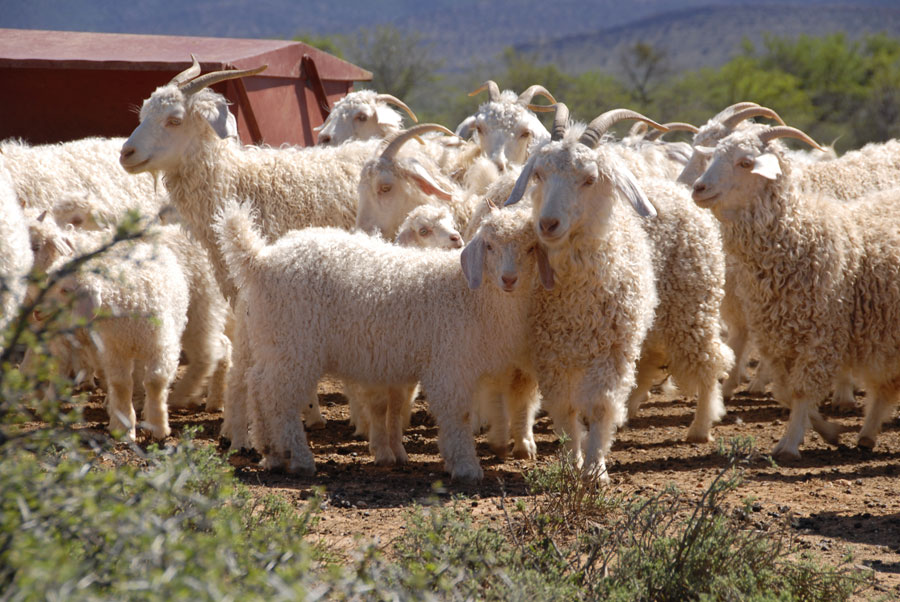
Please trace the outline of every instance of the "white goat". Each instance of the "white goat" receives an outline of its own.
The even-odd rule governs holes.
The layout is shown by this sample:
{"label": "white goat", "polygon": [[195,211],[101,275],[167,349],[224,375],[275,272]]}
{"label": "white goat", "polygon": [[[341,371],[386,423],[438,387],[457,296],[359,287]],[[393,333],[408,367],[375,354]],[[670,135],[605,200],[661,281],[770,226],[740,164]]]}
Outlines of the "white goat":
{"label": "white goat", "polygon": [[900,296],[896,284],[900,279],[900,191],[893,190],[870,199],[841,204],[821,195],[802,191],[776,138],[793,137],[817,147],[809,137],[792,127],[746,128],[719,141],[708,169],[693,185],[693,198],[702,207],[709,207],[721,223],[726,251],[734,259],[735,271],[744,300],[744,310],[763,357],[768,360],[773,374],[776,399],[792,410],[786,432],[773,450],[777,456],[796,457],[810,422],[828,443],[836,444],[842,428],[824,420],[816,407],[827,394],[834,375],[852,373],[868,385],[866,416],[857,444],[870,449],[897,399],[900,376]]}
{"label": "white goat", "polygon": [[[173,253],[189,288],[189,303],[186,316],[188,321],[183,329],[181,347],[188,361],[188,367],[177,384],[168,402],[169,407],[185,407],[195,404],[203,384],[209,379],[206,410],[214,411],[222,408],[226,380],[231,361],[231,345],[224,333],[228,307],[217,286],[206,252],[196,244],[178,224],[150,228],[147,233],[148,242],[164,247]],[[29,219],[28,231],[35,254],[35,268],[45,272],[67,260],[96,248],[111,238],[112,231],[93,232],[61,227],[44,215]],[[81,364],[86,367],[91,363],[87,361]],[[84,217],[75,215],[79,222]]]}
{"label": "white goat", "polygon": [[[469,425],[472,395],[480,376],[505,369],[527,346],[527,317],[531,302],[536,250],[528,227],[497,211],[496,219],[488,219],[460,255],[455,251],[406,249],[369,236],[332,229],[307,229],[289,233],[268,247],[254,228],[248,208],[229,205],[217,223],[220,244],[246,299],[248,330],[252,338],[255,359],[249,380],[250,398],[260,402],[253,433],[263,441],[264,466],[271,468],[287,465],[289,471],[310,474],[316,469],[292,400],[310,396],[323,372],[366,383],[422,383],[439,426],[438,446],[452,478],[471,482],[482,478]],[[479,288],[484,273],[490,285]]]}
{"label": "white goat", "polygon": [[425,248],[454,249],[463,247],[462,237],[448,208],[442,206],[422,205],[411,210],[397,231],[396,243],[402,246]]}
{"label": "white goat", "polygon": [[[149,430],[154,438],[161,439],[170,434],[167,405],[168,388],[176,373],[181,345],[180,341],[186,324],[189,299],[189,285],[173,252],[166,246],[149,241],[119,242],[110,249],[86,262],[79,272],[61,277],[48,298],[58,302],[72,295],[76,298],[71,315],[74,319],[91,320],[99,309],[110,315],[98,318],[85,327],[91,330],[90,340],[107,387],[107,401],[111,431],[122,431],[132,440],[136,435],[136,415],[132,403],[133,373],[139,366],[142,370],[145,394],[144,411]],[[47,270],[55,273],[68,258],[62,257]]]}
{"label": "white goat", "polygon": [[[228,105],[224,97],[206,88],[214,83],[259,72],[263,69],[209,73],[198,77],[200,65],[196,64],[157,89],[143,104],[140,115],[141,122],[122,148],[121,164],[130,173],[163,171],[166,187],[186,226],[208,251],[219,286],[235,307],[233,365],[228,382],[222,431],[234,448],[247,447],[248,435],[244,408],[246,360],[249,356],[243,325],[243,308],[237,307],[236,291],[215,240],[210,224],[225,198],[249,199],[259,213],[261,226],[266,236],[273,239],[294,228],[321,226],[353,227],[356,218],[357,188],[361,166],[377,147],[378,141],[350,142],[335,148],[241,148],[224,140],[217,126]],[[325,424],[314,396],[304,402],[304,413],[310,426]]]}
{"label": "white goat", "polygon": [[419,120],[407,105],[390,94],[380,94],[372,90],[365,89],[351,92],[337,101],[323,124],[315,128],[318,132],[317,145],[339,145],[348,140],[364,140],[372,138],[384,139],[400,131],[402,124],[402,116],[387,105],[392,104],[404,110],[414,123]]}
{"label": "white goat", "polygon": [[497,84],[491,79],[468,95],[473,96],[485,90],[489,92],[489,100],[481,105],[476,112],[460,123],[456,130],[457,135],[465,139],[474,134],[483,155],[492,161],[502,173],[513,165],[522,166],[533,150],[550,139],[549,133],[533,112],[529,108],[529,104],[535,95],[540,95],[555,103],[555,99],[543,86],[533,85],[519,95],[510,90],[505,90],[501,93]]}
{"label": "white goat", "polygon": [[[627,398],[635,384],[635,369],[645,337],[652,323],[657,302],[651,243],[637,216],[656,216],[656,212],[629,171],[607,148],[594,149],[599,136],[596,119],[587,130],[567,127],[568,110],[559,102],[551,141],[537,150],[523,169],[507,204],[517,202],[524,194],[533,176],[535,183],[532,193],[534,224],[541,242],[545,245],[556,282],[554,289],[538,291],[532,316],[533,360],[544,404],[558,430],[567,434],[577,465],[583,463],[581,420],[587,424],[586,470],[607,480],[606,459],[616,430],[625,420]],[[617,201],[620,195],[631,207]]]}

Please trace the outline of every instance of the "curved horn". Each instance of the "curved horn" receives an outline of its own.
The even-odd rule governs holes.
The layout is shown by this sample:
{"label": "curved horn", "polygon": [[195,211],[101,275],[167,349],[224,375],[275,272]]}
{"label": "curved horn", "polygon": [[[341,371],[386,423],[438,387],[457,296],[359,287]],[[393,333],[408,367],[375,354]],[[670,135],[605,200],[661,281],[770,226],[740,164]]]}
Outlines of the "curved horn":
{"label": "curved horn", "polygon": [[421,124],[400,132],[387,146],[380,155],[381,159],[392,160],[401,147],[408,141],[413,138],[417,137],[421,134],[428,131],[440,131],[453,137],[454,133],[442,125],[430,123]]}
{"label": "curved horn", "polygon": [[782,125],[786,125],[780,116],[773,110],[769,108],[756,105],[758,106],[748,107],[734,113],[722,121],[723,125],[728,128],[733,129],[740,123],[745,120],[754,117],[766,117],[777,121]]}
{"label": "curved horn", "polygon": [[268,65],[264,65],[252,69],[238,70],[226,70],[207,73],[179,86],[182,92],[186,95],[191,95],[196,93],[205,88],[222,81],[258,74],[266,69]]}
{"label": "curved horn", "polygon": [[488,90],[490,99],[491,101],[495,101],[499,100],[500,95],[500,91],[498,85],[492,80],[486,80],[480,87],[473,91],[468,94],[470,96],[474,96],[485,90]]}
{"label": "curved horn", "polygon": [[414,123],[418,123],[418,119],[412,110],[404,103],[391,94],[378,94],[376,97],[376,101],[380,101],[393,104],[406,112]]}
{"label": "curved horn", "polygon": [[664,126],[641,114],[628,109],[614,109],[605,112],[591,121],[579,139],[579,142],[594,149],[600,139],[610,127],[619,121],[627,119],[637,119],[646,123],[651,126],[664,132],[668,130]]}
{"label": "curved horn", "polygon": [[531,102],[532,98],[536,95],[541,96],[549,100],[553,105],[556,101],[550,92],[546,90],[543,86],[535,84],[531,86],[520,94],[517,101],[518,104],[528,106]]}
{"label": "curved horn", "polygon": [[803,131],[789,126],[777,126],[768,129],[761,133],[759,137],[762,143],[766,144],[775,139],[784,137],[798,139],[821,151],[826,151],[822,147]]}
{"label": "curved horn", "polygon": [[199,62],[193,54],[191,54],[192,64],[190,67],[176,75],[170,80],[169,85],[180,85],[200,75],[201,69]]}
{"label": "curved horn", "polygon": [[526,191],[533,172],[536,155],[532,155],[532,157],[527,161],[515,183],[514,187],[506,201],[503,204],[504,207],[517,203],[522,199]]}
{"label": "curved horn", "polygon": [[[683,131],[695,134],[699,131],[699,128],[688,123],[680,122],[671,122],[663,124],[667,131]],[[666,132],[659,130],[653,130],[645,135],[644,140],[653,141],[658,139]]]}
{"label": "curved horn", "polygon": [[567,107],[564,103],[556,103],[556,113],[555,115],[551,133],[551,141],[561,140],[564,136],[568,128],[569,111]]}
{"label": "curved horn", "polygon": [[743,101],[729,106],[720,111],[713,119],[720,120],[725,118],[729,115],[735,112],[748,108],[752,107],[759,106],[758,103],[753,102],[749,101]]}

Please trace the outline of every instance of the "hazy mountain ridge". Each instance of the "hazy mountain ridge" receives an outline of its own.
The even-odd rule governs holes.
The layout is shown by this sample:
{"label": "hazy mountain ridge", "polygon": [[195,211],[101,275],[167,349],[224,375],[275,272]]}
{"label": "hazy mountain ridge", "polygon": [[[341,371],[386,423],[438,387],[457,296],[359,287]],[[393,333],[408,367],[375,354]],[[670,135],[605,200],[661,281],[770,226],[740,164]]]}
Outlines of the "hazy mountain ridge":
{"label": "hazy mountain ridge", "polygon": [[814,14],[808,6],[763,5],[695,8],[658,15],[595,33],[564,37],[542,43],[532,43],[515,46],[518,50],[536,55],[538,61],[558,64],[562,70],[573,72],[589,70],[618,71],[621,54],[626,47],[640,40],[667,51],[672,72],[703,67],[716,67],[726,62],[739,51],[745,39],[760,48],[766,34],[791,37],[801,34],[816,36],[843,31],[853,40],[867,34],[882,33],[900,36],[900,7],[842,5],[815,6]]}
{"label": "hazy mountain ridge", "polygon": [[289,38],[300,33],[322,36],[349,33],[383,23],[420,34],[448,71],[464,71],[474,64],[492,63],[505,47],[512,46],[537,54],[540,60],[553,61],[570,70],[614,69],[619,49],[640,39],[668,50],[674,69],[720,64],[728,59],[744,36],[758,42],[763,30],[786,36],[798,33],[822,34],[845,28],[852,38],[874,30],[900,34],[900,8],[892,0],[865,0],[851,5],[830,0],[792,0],[763,8],[729,0],[644,0],[624,3],[616,0],[560,0],[552,4],[542,0],[436,0],[428,4],[412,0],[343,0],[340,4],[323,0],[188,0],[175,4],[168,0],[144,0],[139,3],[117,3],[94,0],[0,0],[0,27],[235,37]]}

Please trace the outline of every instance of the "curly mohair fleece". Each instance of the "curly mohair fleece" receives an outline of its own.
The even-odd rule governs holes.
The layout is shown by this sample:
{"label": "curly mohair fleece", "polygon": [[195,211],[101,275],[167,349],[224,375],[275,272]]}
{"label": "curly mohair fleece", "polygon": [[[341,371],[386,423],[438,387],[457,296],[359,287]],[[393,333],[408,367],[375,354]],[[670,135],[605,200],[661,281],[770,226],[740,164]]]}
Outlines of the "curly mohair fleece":
{"label": "curly mohair fleece", "polygon": [[[190,293],[188,284],[174,254],[165,245],[139,241],[119,243],[109,250],[84,264],[80,272],[60,281],[60,290],[74,291],[79,299],[75,306],[75,316],[90,319],[96,309],[104,309],[110,314],[89,324],[100,367],[103,371],[108,391],[107,403],[111,430],[120,430],[133,439],[136,434],[136,415],[132,403],[133,371],[137,365],[143,367],[143,383],[145,392],[144,413],[153,438],[162,439],[170,434],[167,409],[168,389],[176,374],[181,346],[180,342],[186,323]],[[47,271],[55,271],[66,258],[62,258]]]}
{"label": "curly mohair fleece", "polygon": [[[367,235],[332,229],[308,229],[291,232],[268,247],[255,229],[249,209],[233,203],[227,206],[216,227],[229,267],[248,302],[246,320],[254,355],[248,382],[250,398],[256,405],[251,435],[261,442],[266,467],[286,466],[290,471],[311,474],[316,468],[292,400],[313,395],[319,377],[326,372],[365,383],[422,383],[439,427],[438,445],[447,469],[454,479],[479,480],[483,474],[476,457],[470,422],[471,399],[480,375],[504,370],[527,345],[527,316],[531,301],[531,282],[535,274],[534,260],[525,260],[530,249],[515,249],[520,258],[519,286],[512,292],[501,291],[495,251],[484,253],[485,284],[471,291],[460,267],[461,255],[455,251],[407,249]],[[490,241],[494,248],[530,238],[520,222],[513,223],[508,232],[499,221],[494,227],[485,224],[475,240]]]}
{"label": "curly mohair fleece", "polygon": [[[253,203],[263,235],[272,240],[292,229],[310,226],[334,226],[350,229],[355,224],[359,175],[362,165],[372,154],[380,141],[349,142],[338,147],[280,148],[241,147],[219,137],[209,123],[221,114],[226,102],[223,96],[208,89],[186,96],[175,84],[159,87],[144,103],[141,110],[141,123],[125,144],[136,152],[128,158],[131,172],[149,169],[162,169],[166,187],[185,224],[208,251],[221,290],[234,306],[236,318],[233,333],[233,363],[228,381],[222,432],[236,449],[246,446],[248,435],[243,411],[245,390],[244,375],[250,352],[246,347],[241,307],[211,227],[214,217],[226,198],[243,198]],[[303,405],[311,425],[325,424],[313,397]],[[184,119],[178,129],[166,128],[167,120],[174,115]]]}
{"label": "curly mohair fleece", "polygon": [[168,196],[152,174],[148,173],[135,177],[126,173],[119,164],[119,153],[125,138],[91,137],[73,141],[33,146],[16,139],[0,140],[0,153],[5,157],[22,207],[40,210],[52,210],[59,200],[68,196],[90,197],[95,219],[114,224],[122,218],[128,209],[136,209],[145,216],[156,215],[169,204]]}
{"label": "curly mohair fleece", "polygon": [[186,97],[174,84],[157,88],[141,109],[141,121],[154,118],[168,107],[182,105],[186,111],[183,126],[191,128],[188,145],[181,151],[179,160],[170,168],[163,171],[164,181],[173,203],[193,233],[208,250],[216,270],[216,274],[224,293],[231,299],[234,293],[211,227],[212,219],[226,198],[240,198],[252,201],[262,231],[270,241],[290,230],[310,226],[332,226],[350,229],[355,225],[358,181],[361,167],[378,145],[378,141],[351,142],[339,147],[287,148],[239,147],[229,140],[222,140],[207,123],[205,116],[217,115],[217,104],[225,101],[220,94],[207,89]]}
{"label": "curly mohair fleece", "polygon": [[654,218],[640,221],[650,240],[659,302],[652,327],[645,340],[638,365],[638,384],[629,399],[629,416],[634,417],[645,395],[656,381],[660,368],[664,366],[687,395],[698,395],[697,410],[687,433],[687,441],[705,442],[711,439],[710,429],[713,423],[721,419],[725,412],[719,380],[726,377],[734,362],[734,354],[721,338],[721,312],[725,282],[725,258],[719,229],[711,213],[696,206],[686,189],[673,181],[664,179],[642,179],[639,183],[659,214]]}
{"label": "curly mohair fleece", "polygon": [[[852,372],[863,380],[868,390],[866,416],[859,438],[859,445],[871,448],[897,397],[900,374],[900,228],[900,191],[893,189],[847,204],[834,203],[830,197],[799,191],[791,162],[784,159],[781,144],[763,144],[756,129],[733,133],[718,144],[712,163],[695,185],[694,198],[699,205],[711,208],[722,225],[725,250],[734,261],[738,287],[742,290],[744,311],[764,358],[769,360],[775,381],[775,397],[791,409],[791,420],[774,453],[797,457],[809,421],[826,440],[835,444],[840,430],[822,419],[815,406],[828,394],[833,375]],[[770,170],[766,177],[749,171],[760,167]],[[747,167],[734,163],[747,161]]]}
{"label": "curly mohair fleece", "polygon": [[[635,385],[635,368],[645,336],[652,325],[657,300],[651,243],[633,208],[619,200],[613,189],[620,175],[610,167],[619,163],[597,159],[604,149],[593,150],[577,141],[582,128],[572,128],[561,141],[551,142],[538,150],[532,158],[537,181],[532,190],[534,225],[548,215],[545,205],[561,220],[571,217],[567,239],[547,247],[549,262],[555,273],[555,287],[550,290],[538,289],[531,321],[534,342],[533,359],[544,404],[557,428],[568,434],[576,461],[581,462],[581,418],[589,425],[586,453],[587,469],[605,476],[607,455],[617,428],[625,421],[627,397]],[[597,181],[592,185],[603,189],[590,192],[590,205],[576,203],[573,211],[554,211],[551,204],[569,203],[567,181],[579,170],[589,171],[596,164]]]}
{"label": "curly mohair fleece", "polygon": [[0,159],[0,349],[2,349],[2,331],[15,314],[24,297],[26,289],[25,277],[31,269],[33,260],[25,219],[15,192],[11,178],[4,166],[4,162]]}
{"label": "curly mohair fleece", "polygon": [[[182,350],[188,360],[188,366],[169,399],[168,406],[182,407],[194,404],[203,384],[210,379],[206,404],[208,410],[221,409],[225,390],[225,383],[231,360],[231,345],[224,333],[229,308],[215,281],[206,252],[187,233],[180,225],[150,227],[142,239],[147,243],[164,246],[174,254],[183,275],[188,283],[190,300],[187,312],[187,322],[182,335]],[[51,219],[30,218],[28,228],[31,245],[35,250],[35,268],[45,272],[76,254],[82,254],[98,247],[111,239],[111,232],[78,230],[70,227],[62,228]]]}

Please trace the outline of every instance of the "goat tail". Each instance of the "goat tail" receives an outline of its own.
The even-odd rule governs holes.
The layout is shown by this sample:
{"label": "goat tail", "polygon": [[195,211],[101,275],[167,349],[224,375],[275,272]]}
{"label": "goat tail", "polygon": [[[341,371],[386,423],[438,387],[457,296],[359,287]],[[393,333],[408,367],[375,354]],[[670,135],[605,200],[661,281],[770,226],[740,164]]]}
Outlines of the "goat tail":
{"label": "goat tail", "polygon": [[238,289],[244,288],[252,278],[260,252],[266,247],[266,241],[260,234],[255,226],[252,209],[249,202],[241,203],[233,199],[227,201],[222,209],[216,216],[213,226],[219,248],[223,254],[229,275],[233,278]]}

